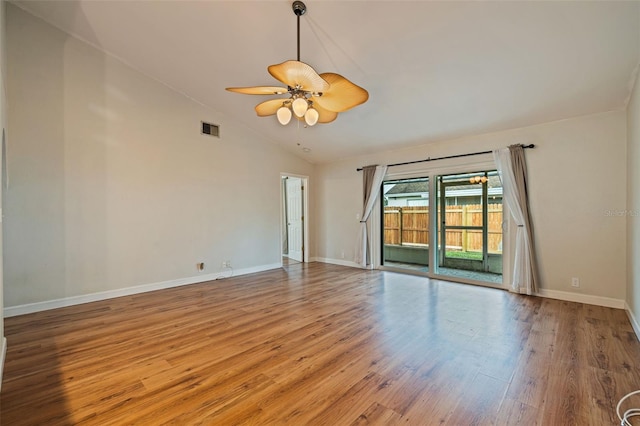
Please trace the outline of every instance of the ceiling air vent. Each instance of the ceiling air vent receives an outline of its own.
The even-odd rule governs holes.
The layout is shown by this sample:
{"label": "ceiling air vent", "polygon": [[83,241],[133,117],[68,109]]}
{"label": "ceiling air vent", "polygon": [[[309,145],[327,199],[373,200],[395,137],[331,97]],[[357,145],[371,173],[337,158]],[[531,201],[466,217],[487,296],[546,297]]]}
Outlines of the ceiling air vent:
{"label": "ceiling air vent", "polygon": [[220,137],[219,134],[219,128],[220,126],[215,124],[203,122],[201,122],[202,126],[201,131],[202,134],[218,137]]}

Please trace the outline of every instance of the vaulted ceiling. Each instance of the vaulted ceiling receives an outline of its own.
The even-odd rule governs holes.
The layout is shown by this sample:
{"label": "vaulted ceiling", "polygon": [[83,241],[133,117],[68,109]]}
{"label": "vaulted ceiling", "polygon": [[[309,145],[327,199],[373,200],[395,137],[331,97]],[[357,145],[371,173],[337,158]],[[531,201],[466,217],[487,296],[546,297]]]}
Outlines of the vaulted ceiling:
{"label": "vaulted ceiling", "polygon": [[267,97],[236,94],[223,90],[230,86],[279,85],[267,72],[267,66],[296,58],[296,19],[289,1],[104,1],[88,0],[56,1],[13,0],[16,5],[119,58],[135,68],[202,103],[235,119],[312,162],[326,162],[346,157],[563,119],[593,113],[624,108],[640,55],[640,2],[563,2],[341,1],[305,0],[308,10],[301,20],[301,59],[320,72],[337,72],[369,91],[369,102],[339,115],[335,122],[308,128],[292,123],[283,128],[274,117],[258,118],[252,108]]}

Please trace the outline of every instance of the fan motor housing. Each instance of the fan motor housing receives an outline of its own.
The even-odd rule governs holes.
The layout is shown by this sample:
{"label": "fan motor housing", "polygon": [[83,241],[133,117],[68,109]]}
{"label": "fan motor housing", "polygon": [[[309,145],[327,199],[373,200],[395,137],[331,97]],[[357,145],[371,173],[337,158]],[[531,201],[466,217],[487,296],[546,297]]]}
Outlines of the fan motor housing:
{"label": "fan motor housing", "polygon": [[306,5],[301,1],[298,0],[293,2],[292,7],[293,10],[295,15],[300,16],[306,13]]}

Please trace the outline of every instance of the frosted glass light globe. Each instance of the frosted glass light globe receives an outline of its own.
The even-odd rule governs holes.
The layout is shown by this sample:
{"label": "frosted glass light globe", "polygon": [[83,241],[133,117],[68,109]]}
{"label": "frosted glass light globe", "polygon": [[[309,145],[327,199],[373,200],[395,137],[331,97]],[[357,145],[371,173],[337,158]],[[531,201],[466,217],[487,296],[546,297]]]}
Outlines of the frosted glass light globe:
{"label": "frosted glass light globe", "polygon": [[304,98],[298,98],[293,101],[292,105],[293,111],[298,117],[303,117],[308,108],[308,103],[306,99]]}
{"label": "frosted glass light globe", "polygon": [[277,118],[280,123],[280,124],[285,125],[289,123],[291,119],[292,115],[292,113],[290,109],[284,106],[281,106],[277,111]]}
{"label": "frosted glass light globe", "polygon": [[319,116],[319,114],[317,110],[313,108],[310,108],[306,111],[305,116],[305,121],[309,126],[313,126],[317,123]]}

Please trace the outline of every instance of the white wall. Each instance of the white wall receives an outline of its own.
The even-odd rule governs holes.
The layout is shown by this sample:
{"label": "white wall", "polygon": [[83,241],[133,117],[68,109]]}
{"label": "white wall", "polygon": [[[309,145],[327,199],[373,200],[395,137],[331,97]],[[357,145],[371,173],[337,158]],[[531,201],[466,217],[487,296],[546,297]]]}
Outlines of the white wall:
{"label": "white wall", "polygon": [[[352,260],[358,223],[356,216],[361,210],[362,175],[355,168],[370,164],[385,164],[493,149],[516,143],[534,143],[537,148],[526,151],[529,174],[531,210],[536,234],[543,290],[550,296],[612,305],[622,307],[625,294],[626,246],[626,218],[607,214],[626,209],[626,115],[624,111],[615,111],[502,132],[425,145],[420,147],[360,157],[320,166],[317,171],[319,184],[317,203],[320,207],[318,227],[318,257],[340,261],[344,250],[347,260]],[[447,160],[389,169],[389,173],[460,165],[464,160]],[[465,161],[479,162],[492,161],[491,156],[469,157]],[[580,278],[581,287],[577,289],[571,287],[571,276]]]}
{"label": "white wall", "polygon": [[627,197],[626,216],[628,237],[627,242],[627,291],[626,302],[636,333],[640,337],[640,205],[640,85],[640,75],[638,73],[627,111],[628,135],[627,154]]}
{"label": "white wall", "polygon": [[[7,9],[9,125],[12,131],[8,159],[10,185],[5,194],[5,306],[10,307],[200,276],[195,263],[205,262],[208,274],[218,271],[223,260],[230,260],[236,271],[274,267],[280,264],[280,172],[314,176],[314,166],[282,150],[220,112],[202,106],[134,70],[110,56],[71,37],[10,4]],[[215,122],[221,126],[221,139],[200,135],[200,120]]]}

